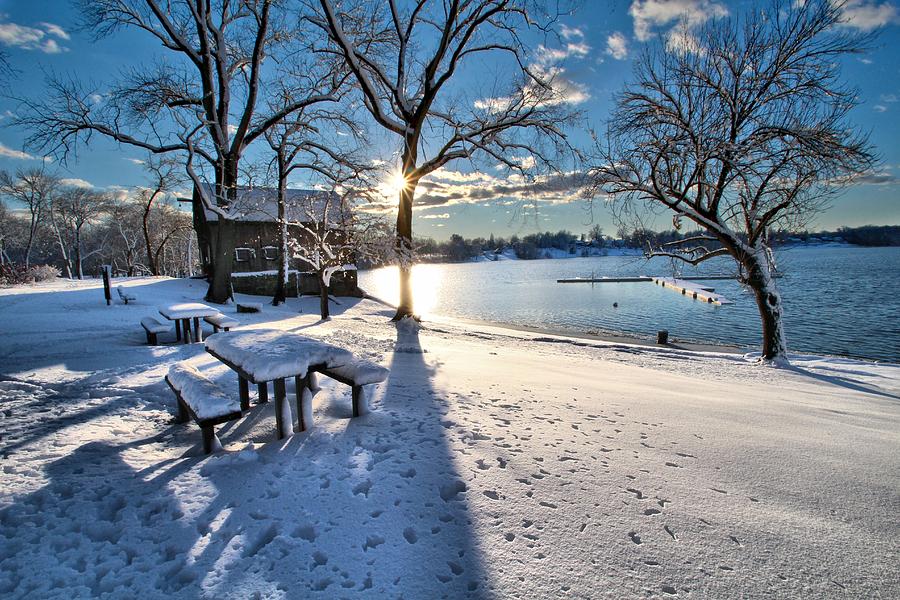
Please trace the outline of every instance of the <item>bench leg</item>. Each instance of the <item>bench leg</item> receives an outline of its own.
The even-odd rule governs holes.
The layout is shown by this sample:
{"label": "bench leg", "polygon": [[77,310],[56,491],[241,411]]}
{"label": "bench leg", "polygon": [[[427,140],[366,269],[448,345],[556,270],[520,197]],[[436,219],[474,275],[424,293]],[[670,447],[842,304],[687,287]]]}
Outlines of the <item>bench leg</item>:
{"label": "bench leg", "polygon": [[181,398],[177,398],[177,405],[178,413],[176,419],[176,423],[186,423],[189,419],[189,413],[184,403]]}
{"label": "bench leg", "polygon": [[274,393],[276,406],[275,408],[276,414],[276,434],[278,439],[284,439],[292,434],[292,417],[290,413],[290,407],[287,401],[285,389],[285,379],[275,379],[273,382]]}
{"label": "bench leg", "polygon": [[311,407],[305,406],[312,403],[312,393],[310,389],[310,381],[311,373],[304,377],[295,377],[297,415],[298,419],[298,432],[306,431],[308,427],[313,423],[307,423],[306,413],[311,414]]}
{"label": "bench leg", "polygon": [[218,333],[219,331],[219,326],[214,324],[213,323],[214,333]]}
{"label": "bench leg", "polygon": [[262,382],[258,384],[258,403],[268,403],[268,388],[266,382]]}
{"label": "bench leg", "polygon": [[181,341],[182,339],[181,323],[180,321],[176,319],[175,321],[176,341]]}
{"label": "bench leg", "polygon": [[193,323],[195,338],[195,342],[202,342],[203,340],[202,331],[198,317],[193,318]]}
{"label": "bench leg", "polygon": [[203,448],[205,454],[211,454],[213,450],[214,430],[212,425],[208,425],[201,428],[203,441]]}
{"label": "bench leg", "polygon": [[360,416],[360,400],[363,393],[363,387],[359,385],[354,385],[351,390],[352,404],[352,416],[356,417]]}
{"label": "bench leg", "polygon": [[241,410],[248,410],[250,406],[249,399],[249,384],[247,380],[240,376],[239,377],[239,393]]}

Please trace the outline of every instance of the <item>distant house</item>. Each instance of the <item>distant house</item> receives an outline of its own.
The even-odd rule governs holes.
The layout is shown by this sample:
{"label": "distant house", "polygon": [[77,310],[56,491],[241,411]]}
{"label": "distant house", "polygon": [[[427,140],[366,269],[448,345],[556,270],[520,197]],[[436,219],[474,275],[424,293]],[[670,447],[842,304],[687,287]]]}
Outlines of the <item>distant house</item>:
{"label": "distant house", "polygon": [[[238,187],[236,202],[229,208],[236,226],[232,274],[232,284],[235,292],[263,295],[274,294],[280,255],[279,230],[277,219],[277,190],[273,188],[253,187]],[[289,222],[302,223],[323,222],[326,205],[336,212],[339,204],[334,193],[315,190],[288,189],[286,196],[286,217]],[[213,272],[215,254],[213,250],[216,238],[215,229],[218,225],[219,215],[205,207],[201,200],[199,191],[195,188],[191,199],[179,200],[192,203],[193,225],[197,236],[203,273],[208,276]],[[302,259],[291,257],[289,263],[289,280],[287,295],[292,297],[301,294],[319,294],[318,278],[310,270],[312,266]],[[332,276],[330,288],[334,295],[359,295],[355,266],[349,264],[347,269]],[[301,244],[309,237],[301,227],[289,225],[291,236]],[[329,221],[336,222],[341,214],[329,214]],[[207,184],[207,194],[213,195],[211,187]]]}

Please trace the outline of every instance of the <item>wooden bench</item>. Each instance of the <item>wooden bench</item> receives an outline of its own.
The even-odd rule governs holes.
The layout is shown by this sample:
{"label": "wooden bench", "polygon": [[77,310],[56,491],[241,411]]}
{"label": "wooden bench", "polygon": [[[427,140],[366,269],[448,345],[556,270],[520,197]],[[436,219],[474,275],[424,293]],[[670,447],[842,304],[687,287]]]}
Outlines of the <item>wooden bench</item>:
{"label": "wooden bench", "polygon": [[219,313],[215,315],[204,317],[204,321],[205,321],[214,327],[214,332],[219,332],[220,328],[227,332],[233,327],[240,325],[239,321],[222,313]]}
{"label": "wooden bench", "polygon": [[389,376],[389,370],[372,362],[364,360],[357,360],[339,367],[324,368],[318,367],[315,371],[351,387],[353,417],[359,417],[362,409],[368,412],[365,395],[364,386],[384,381]]}
{"label": "wooden bench", "polygon": [[117,292],[120,298],[126,305],[130,302],[137,302],[137,297],[132,293],[125,291],[122,286],[117,286]]}
{"label": "wooden bench", "polygon": [[145,329],[148,345],[158,345],[158,334],[167,332],[171,330],[171,326],[167,323],[163,323],[151,316],[146,316],[141,321],[141,326]]}
{"label": "wooden bench", "polygon": [[169,386],[174,392],[178,402],[178,422],[183,423],[192,418],[201,428],[204,452],[209,455],[218,445],[214,430],[215,425],[240,418],[242,414],[239,402],[224,394],[221,389],[192,366],[180,363],[171,367],[165,379]]}

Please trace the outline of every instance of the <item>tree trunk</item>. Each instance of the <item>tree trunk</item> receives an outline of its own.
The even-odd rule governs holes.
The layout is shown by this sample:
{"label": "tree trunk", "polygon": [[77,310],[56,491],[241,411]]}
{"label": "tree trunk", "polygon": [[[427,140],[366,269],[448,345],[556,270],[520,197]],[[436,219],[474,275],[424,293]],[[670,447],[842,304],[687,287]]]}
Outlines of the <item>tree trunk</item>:
{"label": "tree trunk", "polygon": [[[205,299],[210,302],[225,305],[231,296],[231,279],[236,233],[236,226],[233,220],[219,217],[216,224],[214,245],[212,249],[213,259],[213,272]],[[224,168],[223,181],[216,185],[216,202],[220,204],[225,203],[231,204],[236,198],[237,170],[237,161],[227,160]]]}
{"label": "tree trunk", "polygon": [[153,251],[149,227],[149,217],[152,204],[148,203],[143,213],[142,224],[142,228],[147,256],[148,266],[152,275],[156,276],[160,275],[157,258]]}
{"label": "tree trunk", "polygon": [[[414,303],[411,278],[412,262],[412,209],[417,182],[405,178],[405,184],[400,192],[396,228],[396,248],[400,259],[399,270],[400,299],[396,313],[392,320],[398,321],[406,317],[414,317]],[[409,139],[405,142],[402,165],[405,177],[415,169],[417,154],[417,140]]]}
{"label": "tree trunk", "polygon": [[277,213],[277,221],[279,228],[279,263],[276,287],[272,303],[275,307],[286,302],[286,289],[288,274],[288,229],[285,211],[286,180],[287,176],[283,150],[279,146],[278,168]]}
{"label": "tree trunk", "polygon": [[787,362],[787,348],[783,325],[783,311],[782,300],[772,273],[772,269],[766,248],[758,245],[752,253],[744,256],[741,261],[747,273],[747,283],[754,293],[762,323],[762,358],[768,361]]}
{"label": "tree trunk", "polygon": [[75,235],[74,262],[76,272],[76,276],[79,280],[83,279],[82,255],[80,235],[80,231],[76,230]]}
{"label": "tree trunk", "polygon": [[328,291],[328,286],[325,281],[324,272],[319,272],[320,303],[320,315],[322,320],[330,318]]}

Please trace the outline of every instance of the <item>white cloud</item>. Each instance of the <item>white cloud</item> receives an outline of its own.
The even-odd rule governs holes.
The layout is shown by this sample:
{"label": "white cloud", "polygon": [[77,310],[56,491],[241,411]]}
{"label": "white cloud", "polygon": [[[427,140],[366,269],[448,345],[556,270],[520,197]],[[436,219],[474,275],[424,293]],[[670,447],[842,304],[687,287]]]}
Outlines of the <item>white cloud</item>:
{"label": "white cloud", "polygon": [[562,25],[560,32],[562,36],[565,40],[576,39],[583,39],[584,35],[583,31],[579,28],[575,27],[569,27],[565,25]]}
{"label": "white cloud", "polygon": [[10,23],[0,23],[0,44],[12,47],[17,47],[28,50],[38,50],[45,53],[54,54],[66,51],[68,49],[63,47],[54,39],[48,39],[48,35],[67,41],[70,36],[59,26],[49,23],[41,23],[40,25],[43,29],[32,27],[24,26],[9,22]]}
{"label": "white cloud", "polygon": [[123,159],[136,165],[144,165],[145,161],[140,159],[124,157]]}
{"label": "white cloud", "polygon": [[898,10],[894,5],[888,2],[879,2],[875,0],[847,0],[843,7],[843,16],[845,20],[845,26],[854,28],[864,31],[870,31],[898,21]]}
{"label": "white cloud", "polygon": [[652,36],[654,28],[665,27],[680,21],[684,23],[687,28],[694,28],[704,23],[711,18],[723,17],[728,15],[728,9],[723,5],[712,0],[633,0],[629,9],[629,13],[633,19],[635,37],[640,41],[648,41]]}
{"label": "white cloud", "polygon": [[617,60],[625,60],[628,56],[627,40],[623,34],[619,32],[615,32],[607,37],[607,44],[606,53]]}
{"label": "white cloud", "polygon": [[47,22],[42,22],[38,24],[43,27],[47,34],[57,37],[63,40],[69,40],[70,36],[63,28],[55,24]]}
{"label": "white cloud", "polygon": [[83,179],[77,178],[64,178],[60,180],[60,184],[66,186],[82,188],[89,189],[93,189],[95,186],[89,182]]}
{"label": "white cloud", "polygon": [[886,106],[882,105],[874,105],[873,108],[876,112],[882,113],[887,111],[888,109]]}
{"label": "white cloud", "polygon": [[8,147],[0,141],[0,157],[1,157],[19,160],[38,160],[39,158],[25,152],[16,150]]}

